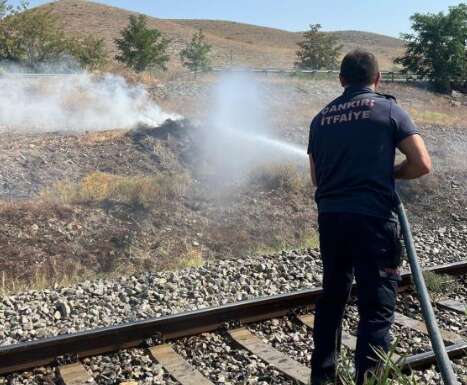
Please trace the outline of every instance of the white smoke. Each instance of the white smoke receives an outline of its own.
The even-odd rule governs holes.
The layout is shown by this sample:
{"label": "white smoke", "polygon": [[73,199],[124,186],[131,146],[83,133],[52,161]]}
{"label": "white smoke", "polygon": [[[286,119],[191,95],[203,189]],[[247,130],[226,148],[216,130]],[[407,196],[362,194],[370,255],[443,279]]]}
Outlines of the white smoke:
{"label": "white smoke", "polygon": [[108,74],[98,76],[85,73],[70,75],[48,76],[39,76],[17,75],[2,73],[0,77],[0,131],[9,132],[94,131],[112,129],[129,129],[141,124],[157,126],[168,119],[176,119],[180,116],[163,112],[142,85],[129,85],[125,79],[119,76]]}
{"label": "white smoke", "polygon": [[225,178],[246,176],[255,168],[273,163],[298,162],[302,163],[306,157],[306,148],[286,142],[281,138],[274,126],[273,114],[281,114],[271,103],[272,96],[254,77],[245,73],[226,73],[221,75],[212,92],[207,119],[207,132],[203,139],[201,152],[207,156],[207,166],[218,174],[222,174]]}

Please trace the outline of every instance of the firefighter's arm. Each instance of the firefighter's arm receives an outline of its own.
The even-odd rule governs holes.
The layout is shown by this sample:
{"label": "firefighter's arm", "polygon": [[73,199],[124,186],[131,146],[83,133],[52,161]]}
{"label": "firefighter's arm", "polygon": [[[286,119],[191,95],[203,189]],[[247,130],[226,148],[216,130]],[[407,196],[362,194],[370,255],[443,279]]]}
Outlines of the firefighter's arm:
{"label": "firefighter's arm", "polygon": [[316,176],[315,167],[314,161],[312,156],[310,153],[309,155],[310,169],[311,179],[314,186],[317,186]]}
{"label": "firefighter's arm", "polygon": [[395,166],[394,173],[394,177],[397,179],[414,179],[430,173],[432,169],[432,162],[429,153],[421,136],[415,133],[400,141],[398,145],[399,150],[407,157],[401,164]]}

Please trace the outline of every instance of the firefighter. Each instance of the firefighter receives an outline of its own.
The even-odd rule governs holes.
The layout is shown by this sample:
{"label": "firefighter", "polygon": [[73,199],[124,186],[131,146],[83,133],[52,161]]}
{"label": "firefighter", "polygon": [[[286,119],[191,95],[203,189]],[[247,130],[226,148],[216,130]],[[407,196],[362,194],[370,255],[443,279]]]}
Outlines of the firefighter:
{"label": "firefighter", "polygon": [[[317,305],[313,332],[314,348],[312,362],[311,385],[318,385],[336,382],[336,364],[340,347],[341,324],[344,311],[354,277],[356,281],[359,318],[355,356],[356,380],[358,385],[363,384],[365,377],[377,371],[378,361],[375,349],[389,350],[390,344],[389,330],[393,321],[401,255],[401,249],[396,212],[395,179],[414,179],[431,172],[431,160],[422,137],[407,113],[396,102],[394,97],[376,92],[381,79],[377,61],[374,55],[361,49],[348,52],[341,63],[340,80],[344,93],[329,104],[311,121],[308,151],[312,182],[317,187],[315,197],[318,208],[318,220],[321,256],[323,263],[323,293]],[[395,151],[397,147],[406,158],[399,164],[395,166]]]}

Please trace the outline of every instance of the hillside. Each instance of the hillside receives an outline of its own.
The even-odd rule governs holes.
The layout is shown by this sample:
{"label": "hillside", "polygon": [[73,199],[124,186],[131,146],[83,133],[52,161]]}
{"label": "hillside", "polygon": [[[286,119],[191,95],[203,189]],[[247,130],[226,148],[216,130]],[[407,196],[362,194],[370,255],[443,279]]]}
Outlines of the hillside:
{"label": "hillside", "polygon": [[[259,67],[292,67],[295,59],[296,44],[301,38],[300,34],[272,28],[262,27],[240,23],[214,20],[193,20],[161,19],[149,17],[149,25],[159,29],[172,40],[170,49],[173,62],[171,68],[177,68],[178,52],[185,43],[190,40],[193,33],[198,29],[203,29],[209,42],[213,47],[212,57],[215,66],[232,65],[241,65]],[[52,12],[58,16],[67,32],[74,35],[85,33],[103,37],[107,47],[113,57],[115,50],[114,39],[119,36],[119,32],[127,25],[129,15],[136,13],[127,10],[91,2],[79,0],[62,0],[42,6],[42,8],[52,8]],[[377,34],[354,31],[339,31],[334,33],[339,37],[344,47],[344,52],[352,48],[359,47],[367,48],[377,53],[380,59],[383,69],[392,69],[392,59],[402,52],[402,44],[401,40]]]}

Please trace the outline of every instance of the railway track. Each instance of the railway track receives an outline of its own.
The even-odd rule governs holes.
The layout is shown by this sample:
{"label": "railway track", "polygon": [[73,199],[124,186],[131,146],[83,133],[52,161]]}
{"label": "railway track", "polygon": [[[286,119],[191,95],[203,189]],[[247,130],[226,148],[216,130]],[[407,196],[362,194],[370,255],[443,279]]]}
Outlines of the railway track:
{"label": "railway track", "polygon": [[[160,343],[147,349],[147,355],[163,366],[170,376],[183,385],[197,385],[212,384],[212,382],[176,352],[173,345],[167,341],[214,331],[223,330],[232,342],[254,355],[288,378],[298,383],[307,383],[309,376],[309,368],[268,344],[245,325],[272,319],[292,314],[296,321],[311,329],[313,325],[312,306],[321,293],[321,288],[313,288],[291,293],[261,298],[210,308],[77,333],[0,347],[0,375],[23,371],[45,366],[52,366],[56,368],[58,376],[65,385],[76,385],[93,383],[93,378],[80,361],[85,358],[132,348],[145,346],[145,340],[155,337]],[[467,354],[467,338],[446,329],[442,332],[450,358],[462,357]],[[400,358],[399,364],[405,369],[421,369],[429,367],[436,362],[432,350],[421,353]],[[425,269],[438,274],[460,275],[467,273],[467,260]],[[401,327],[413,330],[419,333],[427,334],[424,323],[401,313],[397,313],[395,323]],[[453,301],[440,300],[438,305],[453,312],[461,313],[465,310],[466,304]],[[411,273],[403,273],[400,291],[411,290]],[[343,335],[343,345],[352,350],[355,349],[356,338],[348,333]],[[64,361],[67,365],[58,365]]]}

